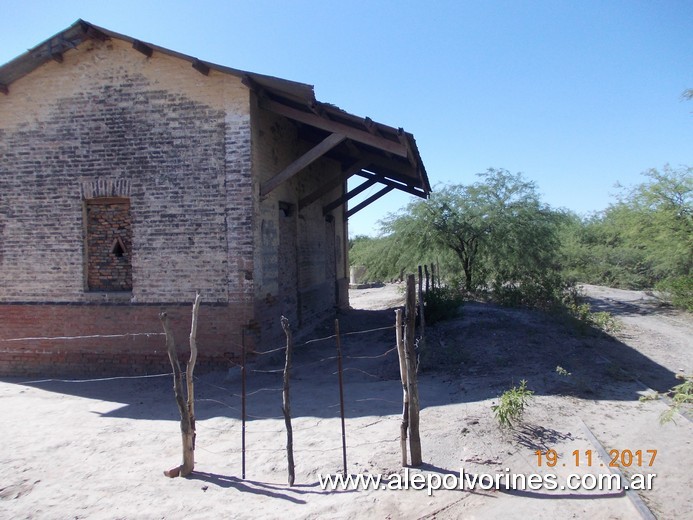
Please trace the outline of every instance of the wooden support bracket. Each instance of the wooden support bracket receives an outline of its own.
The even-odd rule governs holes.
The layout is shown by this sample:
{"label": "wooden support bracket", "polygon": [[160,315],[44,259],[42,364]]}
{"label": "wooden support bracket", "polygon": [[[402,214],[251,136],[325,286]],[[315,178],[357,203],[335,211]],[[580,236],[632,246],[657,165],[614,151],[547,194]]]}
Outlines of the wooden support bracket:
{"label": "wooden support bracket", "polygon": [[260,191],[260,196],[265,197],[280,185],[294,176],[347,138],[344,134],[333,133],[292,163],[279,173],[267,181],[261,184]]}
{"label": "wooden support bracket", "polygon": [[396,188],[391,186],[387,186],[382,189],[376,193],[353,208],[346,212],[347,218],[351,216],[359,211],[377,200],[391,191]]}

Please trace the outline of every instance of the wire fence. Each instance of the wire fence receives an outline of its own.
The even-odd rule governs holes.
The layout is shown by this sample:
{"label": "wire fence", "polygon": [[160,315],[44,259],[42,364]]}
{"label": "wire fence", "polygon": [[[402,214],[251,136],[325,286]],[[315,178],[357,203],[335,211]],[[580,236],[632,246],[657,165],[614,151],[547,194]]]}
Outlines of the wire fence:
{"label": "wire fence", "polygon": [[[275,367],[257,367],[265,357],[286,352],[286,345],[268,350],[246,352],[250,361],[244,364],[236,359],[230,361],[226,379],[229,384],[225,386],[211,381],[209,377],[194,376],[194,382],[207,390],[200,391],[196,402],[199,412],[209,413],[205,406],[220,407],[243,419],[243,428],[246,428],[245,418],[254,421],[247,431],[252,441],[258,435],[263,436],[263,443],[244,447],[248,453],[279,453],[287,451],[284,447],[271,448],[266,446],[266,436],[276,436],[277,447],[282,445],[286,431],[285,427],[269,428],[261,426],[264,421],[284,420],[284,415],[263,414],[261,409],[268,409],[273,401],[280,409],[283,388],[277,385],[248,388],[246,392],[238,391],[238,376],[245,372],[246,376],[254,374],[261,378],[256,381],[261,383],[264,376],[275,377],[284,373],[283,361]],[[395,329],[395,325],[340,333],[307,339],[292,345],[303,361],[293,364],[291,371],[292,375],[308,370],[313,374],[320,374],[328,380],[340,372],[336,370],[339,355],[323,355],[316,359],[311,358],[316,352],[302,348],[343,338],[362,336]],[[0,343],[15,344],[23,342],[52,341],[79,342],[83,340],[143,337],[165,337],[164,332],[132,332],[120,334],[97,334],[0,338]],[[74,384],[97,383],[128,380],[150,380],[160,378],[171,377],[175,374],[171,371],[153,374],[88,378],[49,378],[20,381],[25,385],[38,385],[51,383]],[[344,365],[341,372],[360,374],[374,380],[382,379],[381,375],[370,372],[363,366],[349,366],[353,363],[360,363],[392,357],[393,366],[397,365],[396,345],[382,353],[371,355],[341,355]],[[301,425],[291,429],[299,434],[326,428],[324,421],[338,418],[340,403],[329,403],[319,406],[310,402],[311,411],[326,416],[308,425]],[[347,393],[346,405],[366,405],[378,402],[393,406],[393,414],[397,413],[396,406],[402,406],[401,402],[377,398],[356,398],[349,401]],[[297,447],[295,453],[329,453],[342,450],[345,446],[336,444],[325,446]],[[233,434],[237,427],[234,423],[221,428],[208,425],[203,421],[197,420],[196,427],[200,433],[206,430]],[[204,435],[198,435],[195,448],[221,456],[226,452],[215,452],[211,446],[205,444]],[[398,438],[349,444],[350,449],[381,444],[394,443]],[[245,410],[241,403],[249,399],[255,404],[253,398],[261,398],[258,410]],[[245,349],[244,343],[231,341],[230,345],[237,350]],[[335,422],[334,440],[339,439]],[[298,386],[301,382],[292,379],[292,385]],[[337,378],[333,377],[335,392],[337,387]],[[392,382],[396,389],[401,384]],[[92,353],[101,353],[96,348]],[[80,353],[87,352],[80,348]]]}

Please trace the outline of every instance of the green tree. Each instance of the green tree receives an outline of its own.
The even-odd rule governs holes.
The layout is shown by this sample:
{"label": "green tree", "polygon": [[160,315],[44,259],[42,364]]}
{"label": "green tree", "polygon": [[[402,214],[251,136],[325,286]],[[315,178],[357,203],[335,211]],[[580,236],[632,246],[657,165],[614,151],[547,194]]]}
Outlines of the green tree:
{"label": "green tree", "polygon": [[462,275],[464,287],[468,292],[487,285],[498,289],[511,286],[516,287],[537,280],[549,272],[557,272],[558,229],[565,217],[542,203],[533,182],[525,180],[521,174],[512,174],[502,169],[490,169],[479,175],[480,181],[470,185],[450,185],[437,189],[428,200],[411,202],[402,212],[391,215],[382,222],[382,230],[398,247],[407,252],[400,260],[419,258],[434,254],[456,262],[454,270]]}
{"label": "green tree", "polygon": [[620,224],[624,231],[625,239],[632,247],[641,249],[650,265],[652,280],[658,281],[668,277],[692,274],[693,266],[693,168],[683,166],[677,169],[665,165],[662,170],[650,169],[643,174],[650,179],[630,189],[624,189],[619,196],[617,204],[610,207],[610,217]]}
{"label": "green tree", "polygon": [[653,169],[643,172],[647,180],[633,187],[621,189],[616,201],[602,212],[582,220],[573,216],[570,225],[563,230],[563,243],[562,260],[566,273],[584,282],[629,288],[651,288],[657,286],[671,293],[676,303],[689,308],[693,305],[691,291],[693,287],[693,169],[684,165],[675,169],[666,164],[661,170]]}

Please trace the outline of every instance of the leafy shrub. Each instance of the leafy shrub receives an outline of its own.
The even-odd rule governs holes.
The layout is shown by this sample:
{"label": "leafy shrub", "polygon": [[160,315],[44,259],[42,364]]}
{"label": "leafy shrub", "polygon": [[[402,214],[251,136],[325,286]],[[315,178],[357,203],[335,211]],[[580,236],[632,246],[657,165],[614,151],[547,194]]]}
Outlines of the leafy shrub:
{"label": "leafy shrub", "polygon": [[459,316],[459,309],[464,303],[464,298],[462,293],[457,287],[451,286],[431,288],[429,291],[424,293],[424,311],[426,324],[432,324]]}
{"label": "leafy shrub", "polygon": [[693,312],[693,276],[689,275],[667,279],[657,284],[657,289],[663,292],[668,298],[674,306]]}
{"label": "leafy shrub", "polygon": [[606,333],[612,333],[617,332],[622,328],[620,323],[610,312],[592,312],[589,304],[582,302],[582,296],[578,290],[574,287],[565,292],[562,302],[560,310],[568,316],[582,333],[588,332],[590,328],[598,329]]}
{"label": "leafy shrub", "polygon": [[526,380],[522,380],[519,387],[514,387],[504,392],[499,398],[499,404],[491,407],[501,427],[511,427],[513,422],[520,420],[529,401],[532,397],[534,392],[528,389],[526,385]]}
{"label": "leafy shrub", "polygon": [[544,310],[551,310],[561,306],[566,293],[574,285],[566,281],[556,273],[544,273],[544,276],[529,277],[519,282],[508,282],[502,283],[498,281],[493,285],[493,299],[502,305],[517,307],[525,307]]}
{"label": "leafy shrub", "polygon": [[[665,394],[671,398],[672,403],[666,411],[661,414],[659,423],[664,424],[673,420],[675,413],[679,412],[683,406],[693,404],[693,376],[677,375],[677,378],[683,380],[684,382],[673,387]],[[657,391],[656,393],[640,397],[640,401],[646,401],[658,399],[660,395]]]}

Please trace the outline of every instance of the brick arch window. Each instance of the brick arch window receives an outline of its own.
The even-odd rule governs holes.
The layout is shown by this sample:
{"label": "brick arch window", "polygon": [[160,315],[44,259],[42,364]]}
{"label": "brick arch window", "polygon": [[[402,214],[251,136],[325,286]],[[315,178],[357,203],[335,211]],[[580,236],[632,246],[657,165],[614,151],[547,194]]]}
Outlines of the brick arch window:
{"label": "brick arch window", "polygon": [[91,291],[132,291],[132,229],[130,211],[130,199],[125,197],[102,197],[85,200],[86,240],[86,258],[87,288]]}

